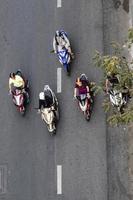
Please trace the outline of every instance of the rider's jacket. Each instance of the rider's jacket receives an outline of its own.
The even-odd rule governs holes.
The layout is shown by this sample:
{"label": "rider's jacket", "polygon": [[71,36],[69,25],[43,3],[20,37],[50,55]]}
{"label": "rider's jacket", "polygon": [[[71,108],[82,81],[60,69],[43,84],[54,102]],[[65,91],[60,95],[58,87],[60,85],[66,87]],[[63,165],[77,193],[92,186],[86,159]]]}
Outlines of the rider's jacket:
{"label": "rider's jacket", "polygon": [[24,81],[21,76],[17,75],[16,74],[14,79],[10,77],[9,80],[9,88],[10,90],[12,85],[15,87],[20,88],[20,87],[24,88],[25,84]]}

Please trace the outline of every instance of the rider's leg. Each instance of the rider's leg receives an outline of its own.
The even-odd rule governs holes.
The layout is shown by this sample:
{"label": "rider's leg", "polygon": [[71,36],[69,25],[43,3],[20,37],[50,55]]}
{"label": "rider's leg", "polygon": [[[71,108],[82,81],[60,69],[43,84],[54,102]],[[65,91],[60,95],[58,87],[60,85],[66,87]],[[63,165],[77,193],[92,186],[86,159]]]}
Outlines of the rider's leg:
{"label": "rider's leg", "polygon": [[74,57],[74,54],[71,49],[71,47],[66,44],[65,48],[67,49],[70,54],[73,60]]}

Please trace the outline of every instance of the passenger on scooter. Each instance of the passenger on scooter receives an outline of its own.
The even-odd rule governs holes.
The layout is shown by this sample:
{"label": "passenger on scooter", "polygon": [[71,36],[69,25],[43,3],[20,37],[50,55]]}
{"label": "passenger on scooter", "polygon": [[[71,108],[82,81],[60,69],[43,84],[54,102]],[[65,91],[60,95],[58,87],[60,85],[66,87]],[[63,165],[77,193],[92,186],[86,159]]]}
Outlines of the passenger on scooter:
{"label": "passenger on scooter", "polygon": [[53,39],[53,45],[54,53],[57,53],[57,50],[60,51],[64,49],[64,48],[67,49],[70,54],[72,58],[74,58],[74,54],[72,52],[70,45],[70,43],[64,31],[60,30],[57,30],[55,33],[55,35]]}
{"label": "passenger on scooter", "polygon": [[87,97],[90,98],[90,94],[89,83],[87,78],[85,74],[82,74],[81,76],[76,79],[76,81],[74,91],[74,98],[78,98],[77,97],[81,95],[79,94],[87,94]]}
{"label": "passenger on scooter", "polygon": [[55,110],[57,105],[57,100],[53,92],[51,94],[51,90],[52,91],[48,85],[45,85],[44,87],[44,91],[39,93],[39,107],[38,112],[39,114],[42,107],[45,108],[50,108],[52,105]]}
{"label": "passenger on scooter", "polygon": [[9,92],[10,94],[12,90],[12,86],[18,89],[23,89],[25,87],[25,83],[23,79],[18,73],[18,71],[15,73],[10,73],[9,78]]}

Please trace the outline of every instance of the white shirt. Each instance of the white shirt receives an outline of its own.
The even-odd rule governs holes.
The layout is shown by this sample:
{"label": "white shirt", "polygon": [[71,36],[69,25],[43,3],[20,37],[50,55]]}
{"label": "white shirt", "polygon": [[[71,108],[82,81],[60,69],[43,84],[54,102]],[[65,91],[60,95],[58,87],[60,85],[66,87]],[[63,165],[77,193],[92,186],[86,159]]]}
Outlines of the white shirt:
{"label": "white shirt", "polygon": [[[55,40],[55,36],[53,39],[53,47],[54,51],[60,50],[64,48],[64,46],[67,50],[70,45],[70,43],[68,39],[65,34],[63,34],[63,38],[58,36],[57,36]],[[57,41],[59,44],[57,47],[56,41],[57,39]]]}

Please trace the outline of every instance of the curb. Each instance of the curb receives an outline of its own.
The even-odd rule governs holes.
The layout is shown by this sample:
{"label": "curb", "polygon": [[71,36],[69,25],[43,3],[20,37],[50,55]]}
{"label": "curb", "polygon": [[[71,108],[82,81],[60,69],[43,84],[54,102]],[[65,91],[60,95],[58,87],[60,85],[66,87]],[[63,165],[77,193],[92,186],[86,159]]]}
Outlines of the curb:
{"label": "curb", "polygon": [[[129,175],[129,192],[131,196],[131,200],[133,197],[133,127],[131,124],[131,127],[128,127],[128,146],[129,162],[128,160],[129,166],[129,173],[128,171]],[[133,26],[133,0],[130,0],[129,7],[129,28],[132,28]],[[133,46],[132,44],[131,50],[129,52],[129,57],[131,61],[133,58]],[[131,69],[133,69],[133,65],[131,65]]]}

